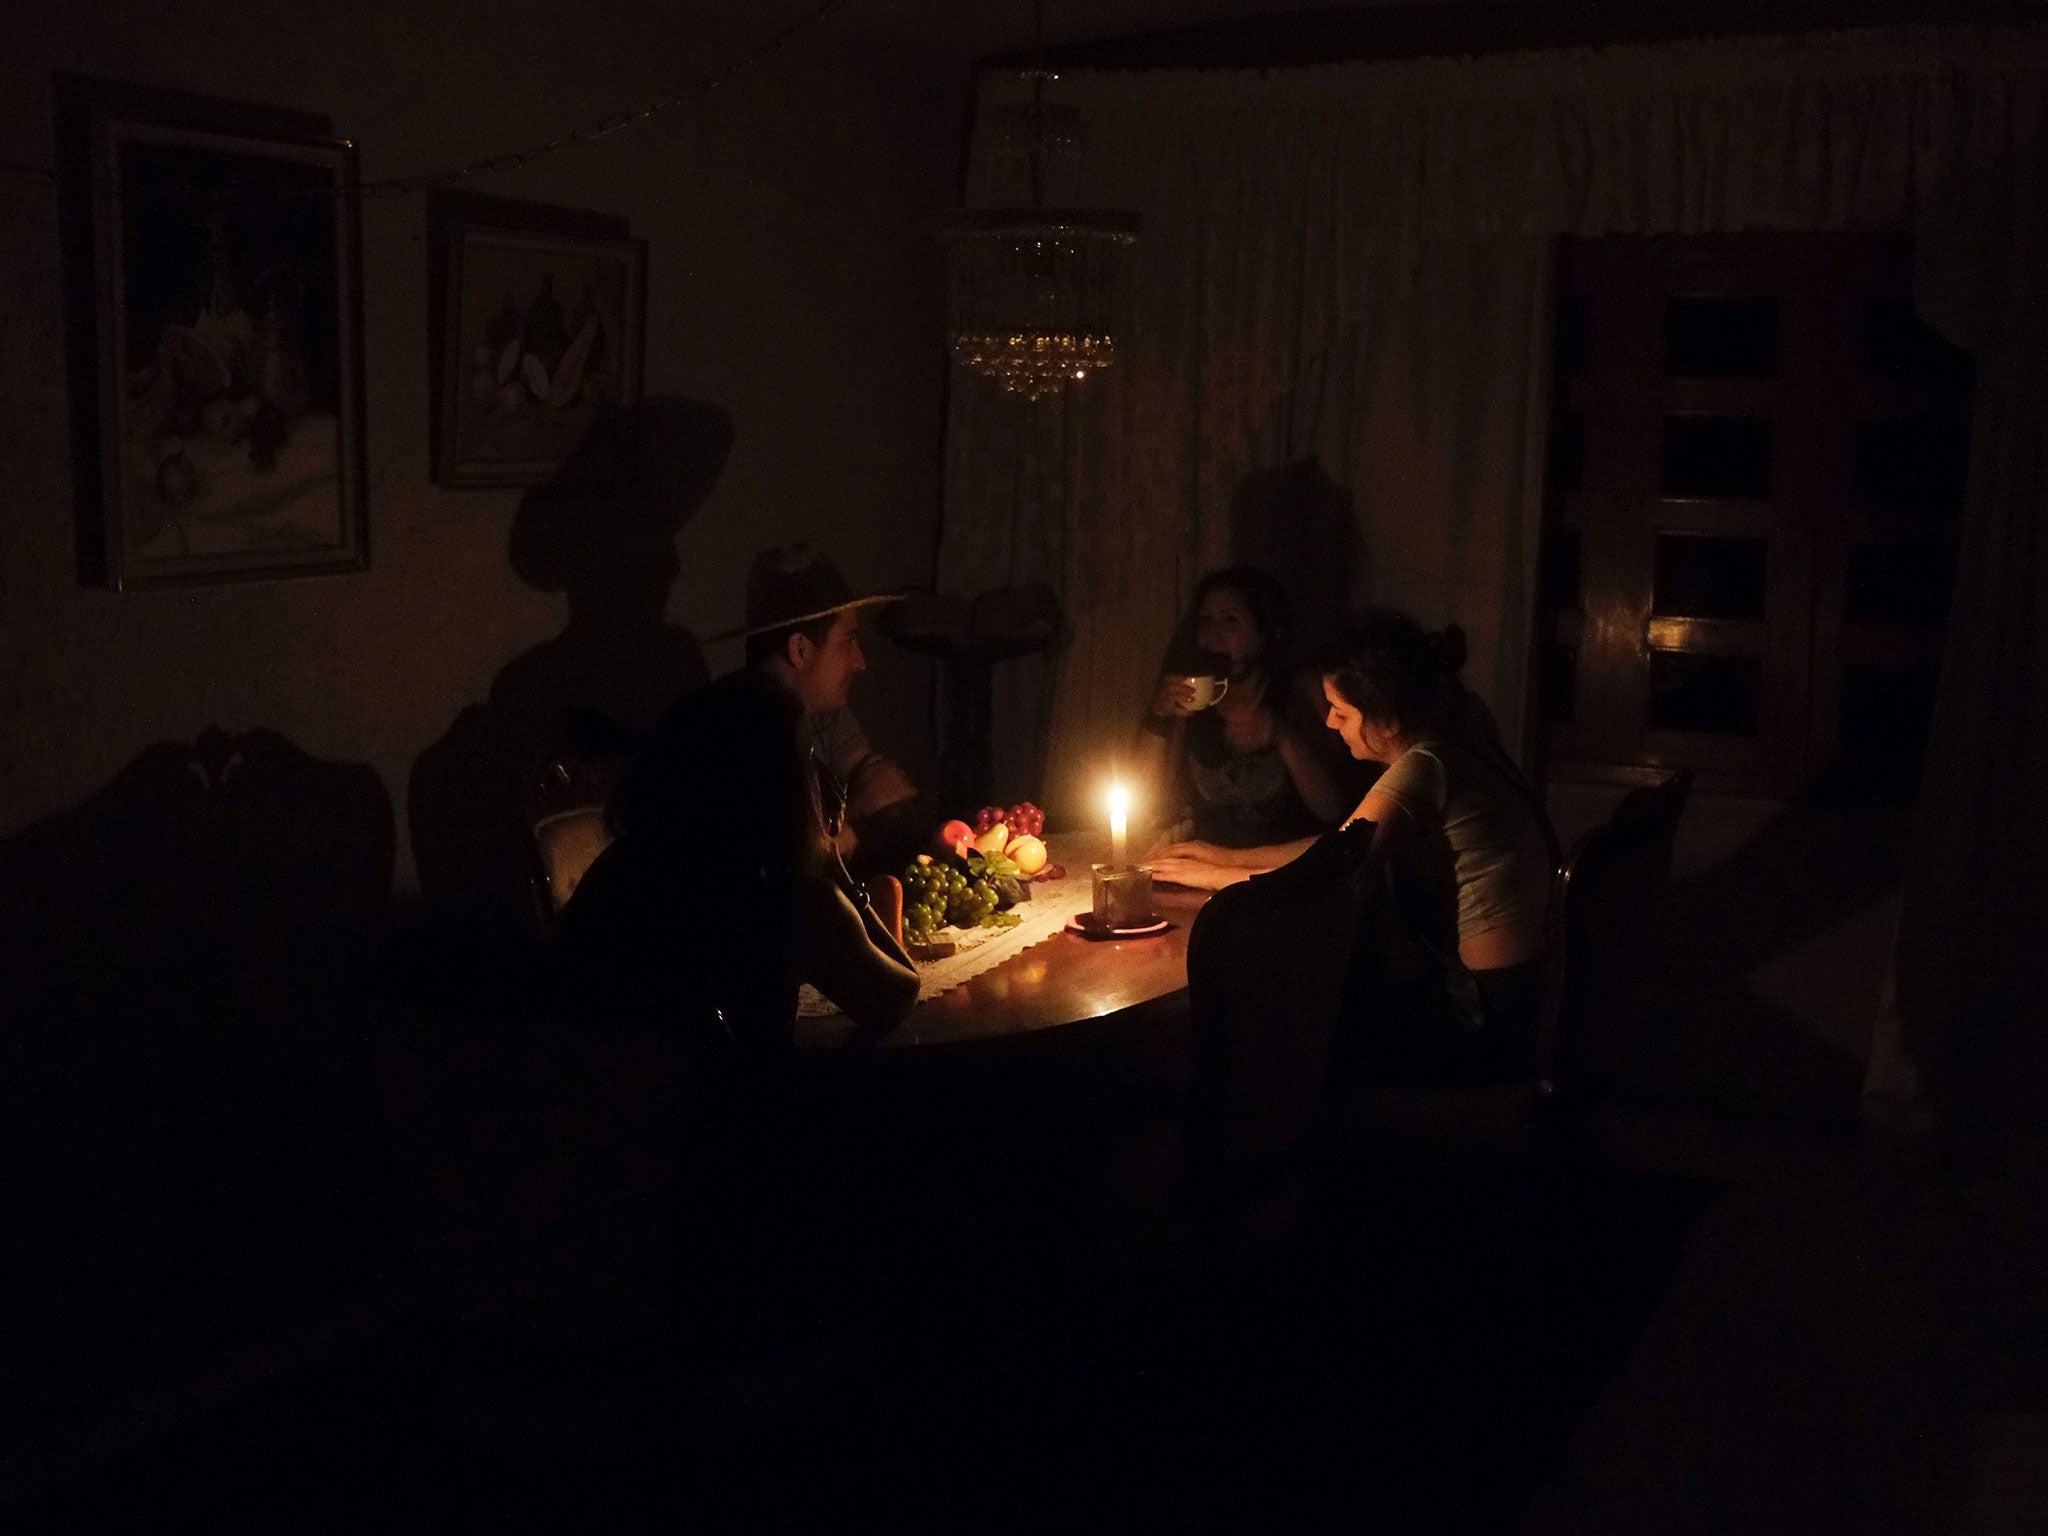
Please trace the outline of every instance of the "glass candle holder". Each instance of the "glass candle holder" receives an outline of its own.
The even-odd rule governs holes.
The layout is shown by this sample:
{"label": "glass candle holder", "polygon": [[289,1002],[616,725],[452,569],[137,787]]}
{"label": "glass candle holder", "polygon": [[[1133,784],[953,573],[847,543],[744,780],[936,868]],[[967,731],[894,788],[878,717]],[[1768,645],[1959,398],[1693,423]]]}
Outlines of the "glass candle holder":
{"label": "glass candle holder", "polygon": [[1091,866],[1093,877],[1093,916],[1098,924],[1114,928],[1143,927],[1157,920],[1153,905],[1152,870],[1146,866],[1118,867],[1108,864],[1095,864]]}

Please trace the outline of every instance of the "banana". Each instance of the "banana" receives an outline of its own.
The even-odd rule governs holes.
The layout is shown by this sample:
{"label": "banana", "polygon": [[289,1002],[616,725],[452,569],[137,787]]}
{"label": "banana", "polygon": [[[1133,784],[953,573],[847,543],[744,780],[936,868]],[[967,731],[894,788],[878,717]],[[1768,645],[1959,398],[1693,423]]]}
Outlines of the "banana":
{"label": "banana", "polygon": [[562,408],[575,400],[582,381],[586,364],[599,333],[599,318],[594,312],[585,321],[557,367],[548,397],[549,405]]}
{"label": "banana", "polygon": [[528,351],[521,361],[522,376],[527,388],[536,400],[545,401],[550,397],[550,383],[546,368],[537,356]]}

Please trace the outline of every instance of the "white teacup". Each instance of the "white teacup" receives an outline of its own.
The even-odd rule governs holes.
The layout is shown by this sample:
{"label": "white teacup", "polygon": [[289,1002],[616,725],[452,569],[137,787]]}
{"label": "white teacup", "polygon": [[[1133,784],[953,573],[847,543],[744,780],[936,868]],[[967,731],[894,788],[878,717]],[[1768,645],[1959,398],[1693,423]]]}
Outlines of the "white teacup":
{"label": "white teacup", "polygon": [[1188,710],[1194,712],[1212,707],[1224,697],[1229,686],[1228,679],[1205,675],[1174,675],[1171,680],[1182,694]]}

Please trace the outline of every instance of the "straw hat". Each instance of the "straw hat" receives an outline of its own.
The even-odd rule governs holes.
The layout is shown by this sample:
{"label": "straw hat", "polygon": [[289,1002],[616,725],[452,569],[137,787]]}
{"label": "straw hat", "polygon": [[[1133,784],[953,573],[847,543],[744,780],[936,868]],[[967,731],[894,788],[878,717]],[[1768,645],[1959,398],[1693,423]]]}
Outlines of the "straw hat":
{"label": "straw hat", "polygon": [[901,600],[902,593],[856,595],[833,563],[804,542],[762,552],[756,556],[748,576],[744,624],[710,637],[711,641],[749,637],[828,617],[849,609]]}

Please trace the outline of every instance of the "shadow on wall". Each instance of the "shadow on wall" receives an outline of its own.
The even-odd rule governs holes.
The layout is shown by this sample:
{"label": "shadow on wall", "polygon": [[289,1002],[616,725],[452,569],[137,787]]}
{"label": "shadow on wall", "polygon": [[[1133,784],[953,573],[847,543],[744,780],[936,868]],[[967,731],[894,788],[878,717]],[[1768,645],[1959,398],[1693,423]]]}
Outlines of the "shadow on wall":
{"label": "shadow on wall", "polygon": [[1332,637],[1356,603],[1370,573],[1350,491],[1330,478],[1317,457],[1311,454],[1274,467],[1254,470],[1236,487],[1230,507],[1231,563],[1264,569],[1281,581],[1295,604],[1297,642],[1306,655]]}
{"label": "shadow on wall", "polygon": [[520,578],[538,591],[565,593],[569,615],[561,633],[511,660],[496,674],[487,703],[465,707],[442,738],[419,754],[409,781],[409,824],[420,884],[436,927],[494,940],[529,930],[535,921],[524,812],[535,775],[558,758],[620,765],[675,696],[707,680],[697,638],[664,618],[669,591],[680,572],[674,537],[709,496],[726,462],[735,435],[730,417],[718,407],[676,398],[647,399],[632,422],[614,415],[594,425],[588,456],[602,454],[612,434],[638,427],[638,474],[619,486],[593,482],[574,461],[557,479],[526,492],[513,521],[508,557]]}
{"label": "shadow on wall", "polygon": [[0,844],[0,1202],[8,1214],[9,1252],[0,1441],[191,1361],[373,1278],[393,1256],[380,1115],[361,1042],[362,1007],[388,915],[395,851],[394,813],[380,776],[367,765],[318,761],[270,730],[232,736],[212,729],[194,745],[152,745],[94,797]]}

